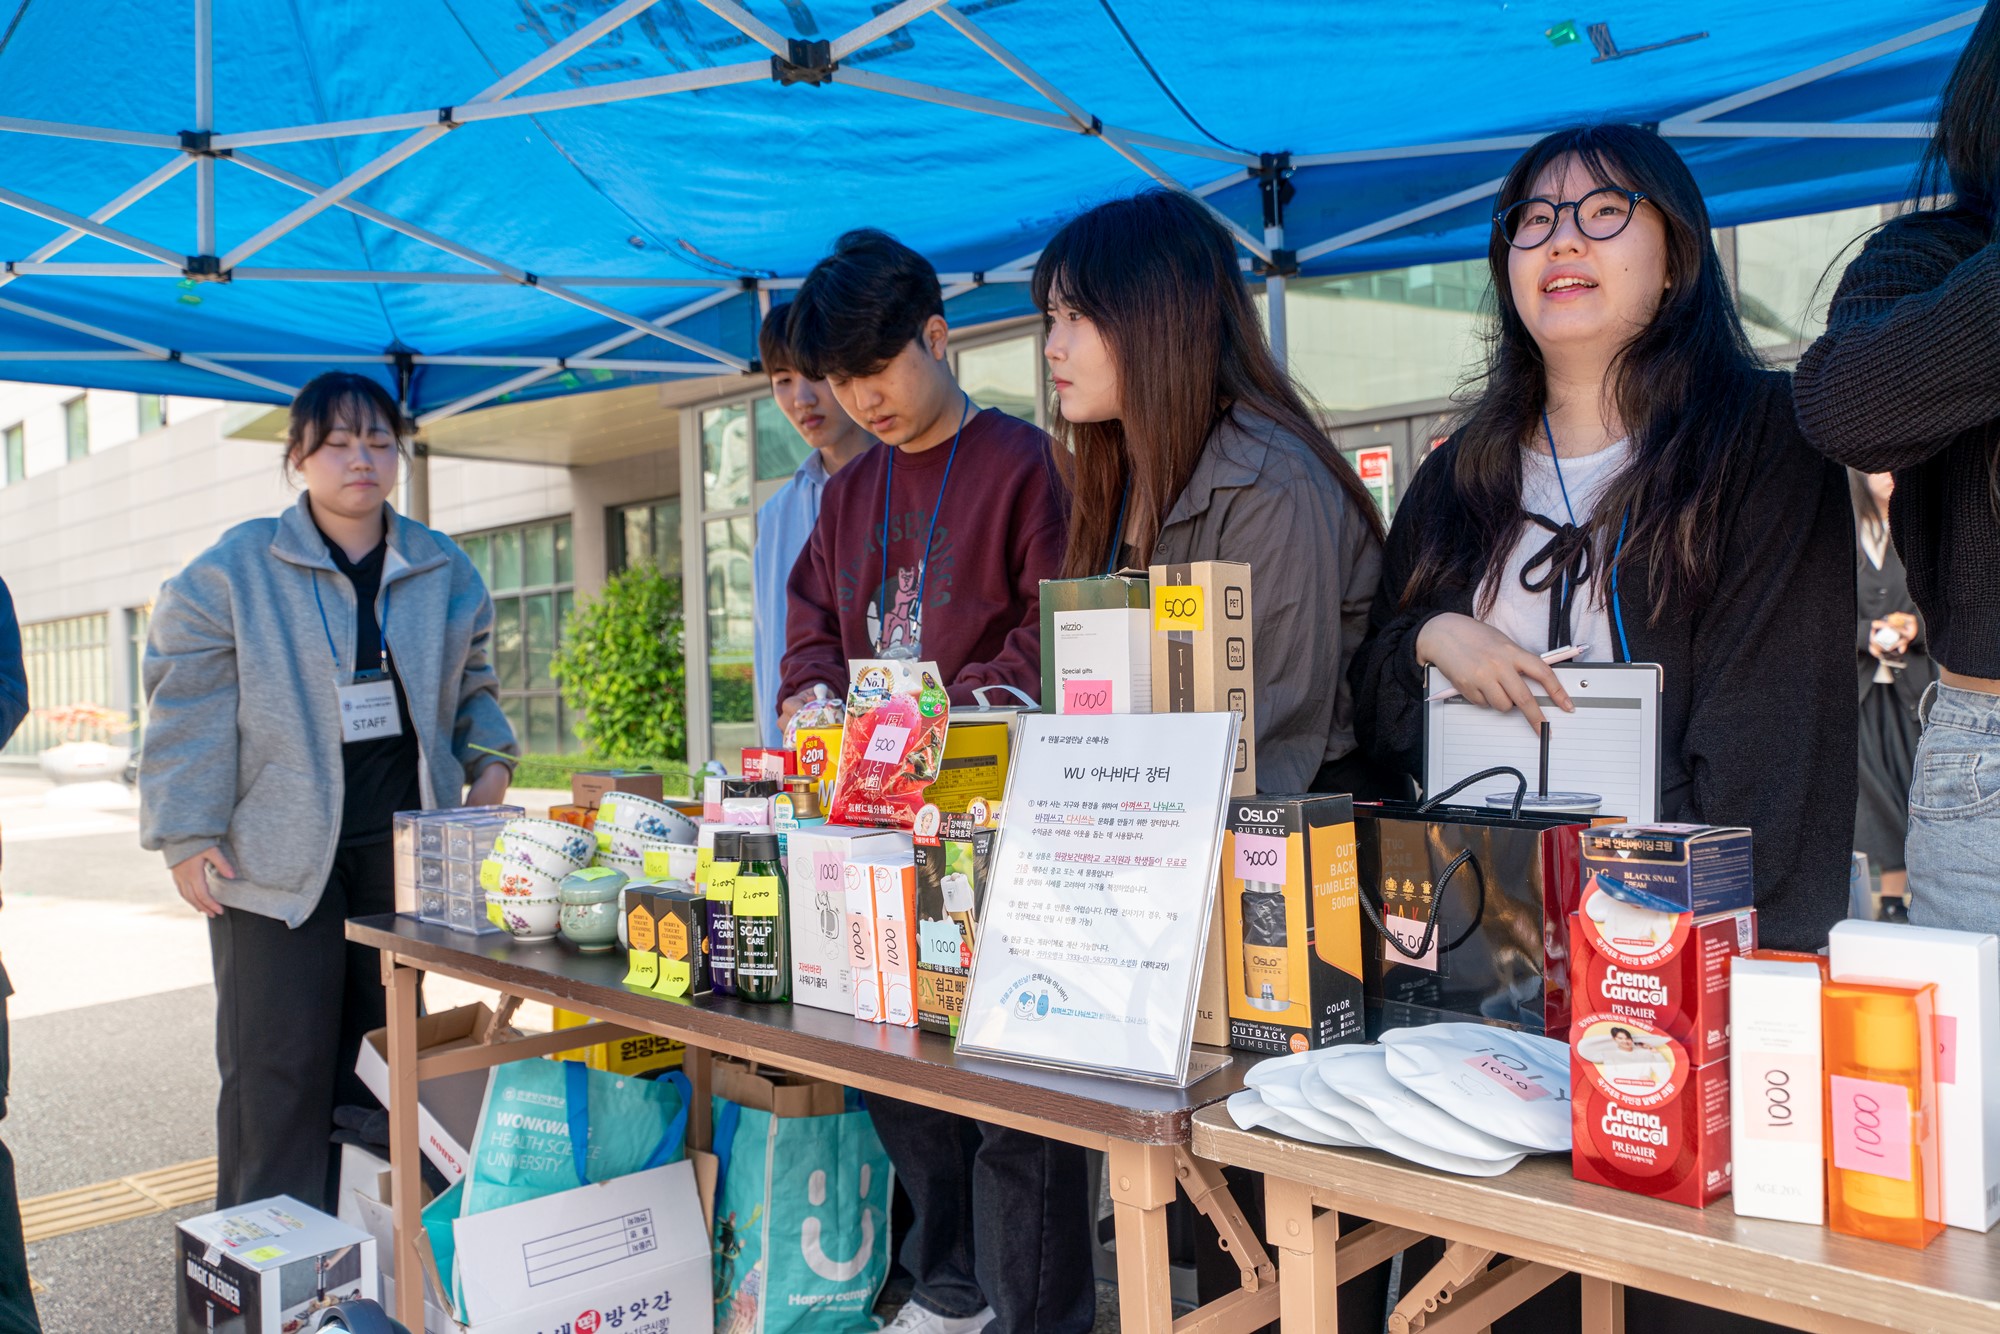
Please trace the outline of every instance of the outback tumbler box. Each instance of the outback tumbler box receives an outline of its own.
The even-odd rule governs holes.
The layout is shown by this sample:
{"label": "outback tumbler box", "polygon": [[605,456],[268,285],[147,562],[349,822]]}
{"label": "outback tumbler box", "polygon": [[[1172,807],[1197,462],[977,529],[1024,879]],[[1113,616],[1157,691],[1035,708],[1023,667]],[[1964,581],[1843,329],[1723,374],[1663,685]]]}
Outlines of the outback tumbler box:
{"label": "outback tumbler box", "polygon": [[1224,851],[1222,910],[1230,1046],[1245,1050],[1282,1053],[1305,1051],[1363,1039],[1362,936],[1352,799],[1343,795],[1265,796],[1231,800]]}
{"label": "outback tumbler box", "polygon": [[1152,630],[1148,579],[1135,575],[1106,575],[1086,578],[1042,581],[1040,588],[1042,699],[1044,712],[1060,714],[1124,714],[1152,712]]}
{"label": "outback tumbler box", "polygon": [[379,1296],[375,1241],[369,1234],[283,1195],[188,1219],[178,1225],[178,1328],[181,1334],[280,1334],[305,1328],[317,1312],[345,1300]]}
{"label": "outback tumbler box", "polygon": [[960,1025],[965,993],[977,940],[978,920],[988,885],[995,830],[976,826],[967,814],[947,814],[935,834],[920,834],[914,837],[917,893],[917,1019],[922,1029],[955,1036]]}
{"label": "outback tumbler box", "polygon": [[1233,766],[1231,796],[1246,797],[1256,793],[1251,568],[1246,563],[1202,561],[1185,564],[1155,565],[1149,569],[1152,616],[1152,712],[1238,712],[1243,718]]}

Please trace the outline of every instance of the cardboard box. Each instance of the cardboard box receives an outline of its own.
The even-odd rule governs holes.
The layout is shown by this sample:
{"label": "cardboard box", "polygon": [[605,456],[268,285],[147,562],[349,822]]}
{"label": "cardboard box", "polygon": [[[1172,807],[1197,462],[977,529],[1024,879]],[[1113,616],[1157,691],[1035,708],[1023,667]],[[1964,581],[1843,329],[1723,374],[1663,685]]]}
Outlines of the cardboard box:
{"label": "cardboard box", "polygon": [[674,1334],[711,1334],[713,1327],[710,1242],[693,1162],[682,1161],[456,1220],[454,1224],[462,1309],[459,1313],[466,1334],[545,1334],[556,1329],[607,1329],[609,1311],[626,1312],[622,1328],[635,1334],[671,1328]]}
{"label": "cardboard box", "polygon": [[[452,1182],[462,1177],[470,1160],[470,1148],[485,1097],[488,1072],[482,1069],[423,1081],[418,1101],[419,1136],[424,1155]],[[480,1044],[493,1013],[485,1004],[473,1004],[418,1018],[417,1041],[419,1056],[434,1055]],[[390,1086],[387,1059],[387,1028],[365,1034],[357,1059],[356,1074],[386,1109],[390,1107]]]}
{"label": "cardboard box", "polygon": [[376,1241],[367,1232],[319,1212],[287,1196],[277,1196],[186,1220],[178,1224],[177,1321],[180,1334],[288,1334],[304,1327],[314,1314],[343,1300],[377,1296]]}
{"label": "cardboard box", "polygon": [[[591,1068],[618,1074],[644,1077],[666,1070],[682,1068],[686,1047],[679,1041],[650,1034],[634,1034],[628,1037],[556,1054],[552,1059],[582,1061]],[[577,1027],[596,1022],[592,1017],[556,1008],[551,1011],[556,1029]]]}
{"label": "cardboard box", "polygon": [[1935,1024],[1937,1032],[1936,1089],[1940,1157],[1943,1164],[1943,1221],[1948,1225],[1986,1232],[2000,1221],[2000,938],[1991,935],[1887,923],[1848,920],[1835,924],[1830,935],[1830,965],[1835,978],[1936,983]]}
{"label": "cardboard box", "polygon": [[965,992],[978,939],[978,923],[989,881],[996,830],[976,826],[969,816],[957,813],[944,815],[936,833],[916,835],[913,840],[917,894],[916,921],[916,1011],[920,1028],[956,1037],[960,1025]]}
{"label": "cardboard box", "polygon": [[847,914],[844,868],[849,858],[879,851],[908,853],[910,835],[891,830],[826,824],[796,829],[787,835],[787,870],[791,893],[789,920],[792,979],[792,1002],[852,1015],[854,988],[851,945],[846,936]]}
{"label": "cardboard box", "polygon": [[798,773],[796,752],[792,750],[751,747],[742,749],[740,771],[744,777],[753,779],[782,780],[785,776]]}
{"label": "cardboard box", "polygon": [[853,1013],[856,1018],[871,1023],[883,1023],[885,998],[875,945],[876,925],[872,868],[862,862],[848,861],[843,868],[847,939],[850,952],[850,970],[853,982]]}
{"label": "cardboard box", "polygon": [[1344,794],[1232,798],[1224,847],[1222,920],[1231,1045],[1244,1050],[1291,1053],[1364,1040],[1362,936],[1352,799]]}
{"label": "cardboard box", "polygon": [[1089,578],[1041,581],[1040,601],[1043,710],[1048,713],[1121,714],[1152,712],[1152,626],[1148,579],[1135,575],[1108,575]]}
{"label": "cardboard box", "polygon": [[1822,972],[1817,962],[1739,957],[1731,961],[1730,1005],[1732,1017],[1732,1152],[1734,1205],[1737,1215],[1820,1225],[1825,1223],[1826,1150],[1822,1092]]}
{"label": "cardboard box", "polygon": [[1011,754],[1010,723],[1005,719],[984,718],[974,714],[961,714],[948,719],[945,746],[938,777],[925,792],[925,800],[943,810],[968,810],[975,800],[982,800],[996,807],[1004,800],[1006,777]]}
{"label": "cardboard box", "polygon": [[870,863],[876,919],[876,956],[882,979],[884,1001],[883,1022],[894,1026],[915,1027],[918,1023],[917,996],[917,955],[914,938],[917,916],[917,884],[913,860],[892,863],[885,859]]}
{"label": "cardboard box", "polygon": [[1732,1177],[1729,1061],[1694,1067],[1684,1046],[1639,1020],[1591,1013],[1573,1020],[1571,1030],[1571,1071],[1573,1127],[1572,1175],[1579,1180],[1701,1208],[1730,1192]]}
{"label": "cardboard box", "polygon": [[1689,913],[1665,913],[1619,901],[1594,877],[1586,883],[1579,909],[1569,917],[1570,969],[1574,985],[1573,1004],[1580,1011],[1639,1019],[1682,1043],[1697,1066],[1729,1058],[1731,959],[1755,949],[1756,933],[1754,908],[1696,918]]}
{"label": "cardboard box", "polygon": [[1699,917],[1753,906],[1750,829],[1682,824],[1617,824],[1592,827],[1581,834],[1582,873],[1587,887],[1592,876],[1601,878],[1622,900],[1668,912],[1690,912]]}
{"label": "cardboard box", "polygon": [[571,824],[584,829],[594,829],[598,808],[571,804],[550,807],[549,819]]}
{"label": "cardboard box", "polygon": [[1150,566],[1149,580],[1152,603],[1152,712],[1238,712],[1242,717],[1230,795],[1242,798],[1256,793],[1254,663],[1251,570],[1247,564],[1217,561]]}
{"label": "cardboard box", "polygon": [[571,778],[571,798],[575,805],[595,809],[607,792],[622,791],[660,801],[665,801],[663,776],[659,772],[628,770],[575,771]]}

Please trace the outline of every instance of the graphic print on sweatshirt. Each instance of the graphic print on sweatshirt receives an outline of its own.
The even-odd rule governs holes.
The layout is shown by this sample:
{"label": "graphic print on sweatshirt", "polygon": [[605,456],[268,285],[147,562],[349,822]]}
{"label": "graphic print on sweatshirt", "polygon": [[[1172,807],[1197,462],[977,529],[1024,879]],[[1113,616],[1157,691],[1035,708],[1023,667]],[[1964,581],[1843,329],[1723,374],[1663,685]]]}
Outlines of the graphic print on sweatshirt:
{"label": "graphic print on sweatshirt", "polygon": [[941,523],[933,536],[927,578],[921,565],[922,545],[932,517],[927,506],[921,513],[912,508],[890,523],[891,560],[886,581],[882,579],[883,563],[879,529],[871,534],[865,550],[836,572],[842,616],[861,599],[870,643],[882,654],[900,647],[914,653],[921,650],[923,614],[950,605],[955,566],[950,530]]}

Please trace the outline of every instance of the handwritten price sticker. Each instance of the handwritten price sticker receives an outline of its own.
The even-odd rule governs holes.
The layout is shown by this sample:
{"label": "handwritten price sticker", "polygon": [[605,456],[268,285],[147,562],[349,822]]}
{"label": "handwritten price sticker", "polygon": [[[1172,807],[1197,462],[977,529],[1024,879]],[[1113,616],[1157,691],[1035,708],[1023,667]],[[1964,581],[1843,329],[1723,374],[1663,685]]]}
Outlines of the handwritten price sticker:
{"label": "handwritten price sticker", "polygon": [[660,959],[657,982],[650,988],[657,994],[677,998],[687,994],[691,983],[691,966],[686,960]]}
{"label": "handwritten price sticker", "polygon": [[652,953],[635,950],[630,953],[630,969],[624,980],[624,985],[648,989],[657,984],[660,962],[659,956]]}
{"label": "handwritten price sticker", "polygon": [[499,889],[502,877],[502,868],[500,863],[490,857],[481,863],[477,881],[483,890],[494,892]]}
{"label": "handwritten price sticker", "polygon": [[733,912],[740,917],[776,917],[779,913],[779,891],[777,877],[745,876],[736,879]]}
{"label": "handwritten price sticker", "polygon": [[1911,1114],[1907,1090],[1899,1085],[1832,1075],[1829,1079],[1834,1164],[1839,1168],[1907,1182],[1911,1179]]}
{"label": "handwritten price sticker", "polygon": [[1283,883],[1286,878],[1286,839],[1271,836],[1239,833],[1234,836],[1235,853],[1234,872],[1236,879],[1269,883]]}
{"label": "handwritten price sticker", "polygon": [[1063,682],[1062,713],[1075,715],[1107,715],[1111,713],[1112,686],[1107,680],[1086,679],[1068,679]]}
{"label": "handwritten price sticker", "polygon": [[1202,588],[1194,586],[1155,586],[1153,592],[1154,627],[1155,632],[1166,631],[1199,632],[1205,629],[1205,612]]}
{"label": "handwritten price sticker", "polygon": [[864,757],[866,761],[890,764],[899,763],[903,757],[910,731],[908,727],[883,724],[874,729]]}

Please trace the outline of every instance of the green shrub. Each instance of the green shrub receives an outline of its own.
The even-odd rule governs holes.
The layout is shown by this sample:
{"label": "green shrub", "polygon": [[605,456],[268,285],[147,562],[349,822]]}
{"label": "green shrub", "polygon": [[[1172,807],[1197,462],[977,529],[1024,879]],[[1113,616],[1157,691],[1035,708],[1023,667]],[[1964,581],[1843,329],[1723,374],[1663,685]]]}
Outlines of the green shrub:
{"label": "green shrub", "polygon": [[566,704],[576,714],[578,735],[589,753],[602,756],[682,757],[686,752],[684,632],[680,583],[647,564],[613,574],[597,597],[581,600],[568,618],[562,644],[552,666]]}

